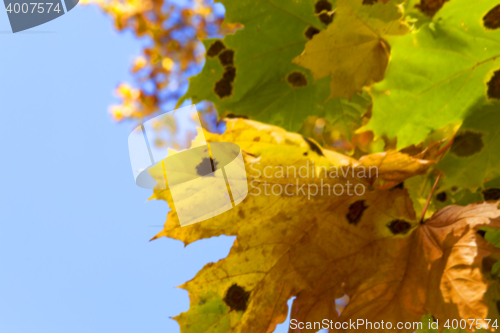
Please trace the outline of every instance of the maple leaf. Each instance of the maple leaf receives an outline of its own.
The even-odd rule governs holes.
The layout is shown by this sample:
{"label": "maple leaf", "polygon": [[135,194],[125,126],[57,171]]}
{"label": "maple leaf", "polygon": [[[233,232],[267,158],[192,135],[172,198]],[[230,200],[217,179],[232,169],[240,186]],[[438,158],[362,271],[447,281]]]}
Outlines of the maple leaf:
{"label": "maple leaf", "polygon": [[343,137],[351,138],[353,131],[361,125],[361,117],[371,102],[371,97],[366,94],[358,94],[349,101],[345,99],[329,99],[329,79],[315,81],[309,71],[293,63],[292,60],[302,52],[307,41],[311,38],[315,39],[328,21],[320,19],[325,15],[331,17],[322,8],[334,9],[335,2],[310,0],[302,1],[273,0],[264,1],[241,0],[237,2],[231,1],[221,1],[226,9],[225,22],[239,22],[245,27],[221,39],[202,39],[207,51],[206,61],[202,72],[189,79],[189,88],[186,94],[179,100],[178,105],[189,99],[194,103],[206,100],[213,102],[220,115],[231,113],[248,116],[255,120],[279,126],[291,131],[298,131],[307,117],[312,114],[323,117],[338,127]]}
{"label": "maple leaf", "polygon": [[401,10],[396,1],[391,1],[387,4],[383,3],[376,3],[372,5],[363,5],[362,1],[338,0],[333,22],[326,30],[322,31],[306,44],[305,50],[299,57],[295,58],[294,62],[311,70],[315,79],[320,79],[331,75],[330,90],[331,88],[330,98],[339,97],[350,98],[360,91],[363,87],[382,80],[389,60],[389,45],[383,38],[388,35],[401,35],[409,32],[409,27],[401,21],[402,15]]}
{"label": "maple leaf", "polygon": [[391,48],[391,60],[384,80],[372,88],[374,100],[373,116],[366,128],[374,130],[376,135],[386,135],[391,138],[397,137],[399,147],[403,147],[423,141],[430,132],[452,123],[458,123],[464,119],[480,98],[494,99],[497,83],[494,74],[500,67],[500,29],[487,27],[486,18],[499,3],[495,0],[454,0],[445,3],[432,20],[427,21],[412,33],[404,36],[388,38]]}
{"label": "maple leaf", "polygon": [[[484,297],[495,280],[488,278],[487,268],[491,268],[492,254],[498,255],[500,251],[484,240],[478,231],[481,226],[499,227],[497,204],[479,204],[462,208],[450,206],[439,212],[422,226],[411,222],[411,216],[397,207],[406,201],[404,190],[384,191],[364,198],[367,208],[357,226],[349,224],[344,215],[349,209],[337,207],[318,213],[318,205],[311,207],[315,213],[284,212],[240,226],[237,239],[228,257],[214,264],[209,264],[192,280],[181,286],[190,292],[191,309],[176,318],[183,332],[272,332],[277,324],[286,318],[286,301],[295,294],[292,310],[292,318],[303,322],[327,319],[335,322],[362,319],[373,322],[382,320],[395,324],[400,321],[417,321],[428,312],[442,322],[448,319],[498,318],[495,300]],[[336,311],[335,300],[345,295],[351,299],[339,317]],[[400,330],[407,333],[414,330]]]}
{"label": "maple leaf", "polygon": [[[327,318],[335,322],[362,319],[370,321],[400,322],[417,321],[429,312],[438,320],[457,319],[497,318],[496,300],[491,291],[497,285],[489,273],[490,265],[499,259],[500,251],[486,241],[480,228],[489,227],[496,231],[500,226],[498,203],[475,204],[465,207],[449,206],[439,211],[422,225],[416,217],[407,190],[398,188],[378,190],[369,186],[370,180],[348,173],[345,178],[306,178],[294,183],[291,176],[277,177],[271,172],[267,178],[252,171],[265,172],[264,168],[290,165],[298,167],[314,162],[316,168],[358,166],[363,162],[315,146],[297,134],[287,132],[279,128],[242,119],[228,121],[226,132],[220,135],[206,133],[208,141],[228,141],[237,143],[245,154],[249,182],[256,181],[260,189],[265,180],[273,185],[291,184],[295,186],[318,183],[322,180],[330,185],[351,183],[366,185],[368,190],[360,196],[318,194],[309,198],[305,195],[249,195],[242,204],[214,218],[183,228],[179,227],[174,208],[169,214],[165,227],[154,239],[164,236],[182,240],[186,245],[199,239],[222,235],[237,235],[236,240],[227,258],[207,265],[193,279],[181,286],[190,292],[191,309],[176,318],[183,332],[271,332],[287,315],[287,300],[294,296],[292,319],[310,321]],[[391,152],[386,155],[368,155],[363,165],[370,161],[379,166],[388,161],[408,161],[409,155]],[[429,161],[414,159],[402,178],[423,172],[421,168],[430,166]],[[350,301],[339,316],[335,307],[335,300],[347,295]],[[152,198],[171,201],[167,190],[156,190]],[[403,164],[395,163],[393,171],[399,170]],[[389,164],[382,169],[389,170]]]}
{"label": "maple leaf", "polygon": [[500,158],[498,154],[500,147],[500,129],[498,126],[500,119],[500,105],[495,102],[488,102],[482,99],[469,109],[469,113],[456,135],[450,151],[439,164],[438,167],[443,172],[445,176],[442,184],[443,188],[449,188],[455,186],[474,189],[482,185],[485,179],[490,177],[498,171],[500,167]]}
{"label": "maple leaf", "polygon": [[363,156],[360,160],[358,166],[362,166],[366,168],[377,167],[377,175],[371,175],[374,177],[371,177],[372,182],[379,177],[386,180],[396,182],[400,182],[413,176],[426,173],[429,168],[435,162],[431,160],[415,158],[392,150],[387,151],[387,152]]}

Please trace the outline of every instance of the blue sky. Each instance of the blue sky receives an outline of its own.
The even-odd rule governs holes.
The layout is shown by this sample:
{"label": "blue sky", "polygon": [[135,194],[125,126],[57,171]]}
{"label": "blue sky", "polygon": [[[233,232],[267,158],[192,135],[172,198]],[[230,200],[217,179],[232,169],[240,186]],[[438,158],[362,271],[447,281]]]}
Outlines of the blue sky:
{"label": "blue sky", "polygon": [[[204,264],[225,257],[233,241],[232,237],[220,237],[195,243],[185,248],[181,242],[165,238],[149,243],[149,239],[161,230],[168,208],[165,202],[145,202],[152,192],[135,186],[131,170],[126,139],[133,126],[113,123],[107,112],[107,107],[115,101],[111,91],[122,81],[130,79],[128,68],[135,55],[140,53],[140,42],[129,33],[119,34],[113,31],[111,20],[94,7],[79,6],[60,18],[27,31],[11,34],[6,12],[0,13],[0,107],[3,124],[0,134],[1,161],[0,214],[0,332],[21,333],[180,332],[177,323],[169,318],[189,308],[187,292],[175,287],[192,278]],[[287,332],[286,325],[281,325],[276,332]]]}

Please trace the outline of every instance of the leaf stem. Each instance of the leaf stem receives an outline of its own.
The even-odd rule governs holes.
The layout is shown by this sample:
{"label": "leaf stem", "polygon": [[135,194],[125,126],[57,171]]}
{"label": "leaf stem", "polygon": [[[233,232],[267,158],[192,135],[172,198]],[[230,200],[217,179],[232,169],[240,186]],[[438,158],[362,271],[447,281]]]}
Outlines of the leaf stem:
{"label": "leaf stem", "polygon": [[442,148],[437,152],[436,157],[441,155],[444,154],[445,151],[452,145],[454,141],[454,136],[450,141],[449,143],[448,143]]}
{"label": "leaf stem", "polygon": [[428,208],[434,192],[440,179],[442,175],[442,174],[440,171],[439,173],[434,184],[428,197],[426,203],[422,212],[421,217],[420,223],[423,224],[424,222],[424,220],[425,214]]}
{"label": "leaf stem", "polygon": [[377,188],[378,189],[383,189],[388,188],[396,184],[396,183],[397,182],[393,181],[389,183],[388,183]]}
{"label": "leaf stem", "polygon": [[[423,224],[424,220],[425,214],[430,204],[433,195],[439,181],[442,175],[442,171],[441,173],[440,171],[433,186],[427,199],[426,203],[422,212],[421,217],[420,223]],[[440,155],[439,161],[443,158],[444,154],[448,148],[450,148],[454,141],[455,136],[453,136],[451,140],[442,148],[437,152],[436,157]]]}

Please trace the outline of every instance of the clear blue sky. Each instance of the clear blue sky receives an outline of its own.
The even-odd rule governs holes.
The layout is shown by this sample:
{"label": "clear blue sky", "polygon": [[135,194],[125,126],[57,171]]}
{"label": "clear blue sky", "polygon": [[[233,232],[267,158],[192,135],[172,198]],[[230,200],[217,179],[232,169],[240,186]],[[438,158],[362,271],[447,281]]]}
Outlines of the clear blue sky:
{"label": "clear blue sky", "polygon": [[[168,208],[165,202],[145,202],[151,192],[134,185],[128,154],[127,139],[131,126],[114,124],[107,112],[107,107],[115,101],[112,92],[119,82],[129,79],[128,66],[140,50],[140,42],[130,34],[119,34],[113,31],[111,20],[94,7],[79,6],[60,18],[25,32],[11,34],[6,12],[0,13],[0,112],[3,124],[0,134],[0,333],[99,333],[180,332],[177,323],[169,318],[189,308],[187,292],[175,287],[192,278],[204,264],[225,257],[233,241],[231,237],[220,237],[194,243],[185,249],[181,242],[165,238],[149,243],[149,239],[161,230]],[[287,325],[280,325],[276,332],[287,332]]]}

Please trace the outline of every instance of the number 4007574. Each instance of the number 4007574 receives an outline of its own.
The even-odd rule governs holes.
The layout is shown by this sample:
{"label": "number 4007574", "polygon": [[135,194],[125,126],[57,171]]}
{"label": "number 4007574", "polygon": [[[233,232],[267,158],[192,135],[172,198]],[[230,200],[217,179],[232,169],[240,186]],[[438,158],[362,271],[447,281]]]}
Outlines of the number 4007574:
{"label": "number 4007574", "polygon": [[48,13],[51,11],[59,13],[61,10],[58,3],[56,3],[56,6],[53,6],[53,3],[25,3],[21,4],[17,3],[10,3],[5,10],[9,13],[37,13],[41,14],[44,13]]}
{"label": "number 4007574", "polygon": [[459,321],[456,319],[450,320],[448,319],[444,325],[444,327],[449,329],[451,328],[456,329],[460,328],[465,330],[468,326],[469,329],[475,328],[476,329],[482,329],[480,328],[488,329],[492,327],[496,329],[500,326],[497,325],[497,320],[495,320],[492,324],[490,319],[467,319],[469,320],[462,319]]}

